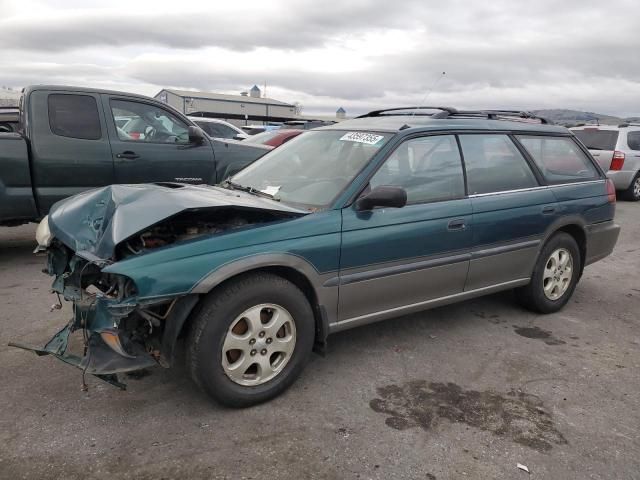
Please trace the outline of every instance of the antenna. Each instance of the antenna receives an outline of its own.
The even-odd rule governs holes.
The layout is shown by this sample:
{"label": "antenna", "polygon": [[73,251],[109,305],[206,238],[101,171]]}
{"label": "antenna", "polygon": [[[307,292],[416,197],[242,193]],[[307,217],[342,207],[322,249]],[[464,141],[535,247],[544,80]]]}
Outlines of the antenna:
{"label": "antenna", "polygon": [[[428,97],[432,92],[439,82],[446,74],[447,73],[443,71],[437,78],[430,88],[427,91],[425,95],[420,103],[422,105],[424,105],[426,100]],[[411,117],[415,116],[415,114],[416,110],[420,107],[417,107],[413,112],[411,116]]]}

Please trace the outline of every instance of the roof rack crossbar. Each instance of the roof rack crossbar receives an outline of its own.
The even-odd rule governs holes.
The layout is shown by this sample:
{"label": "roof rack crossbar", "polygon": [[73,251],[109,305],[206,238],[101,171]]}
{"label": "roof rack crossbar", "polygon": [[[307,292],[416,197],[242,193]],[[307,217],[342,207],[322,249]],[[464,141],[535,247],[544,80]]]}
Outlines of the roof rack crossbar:
{"label": "roof rack crossbar", "polygon": [[[394,112],[407,112],[405,113],[395,113],[395,115],[406,115],[410,116],[415,115],[426,115],[423,113],[418,113],[417,110],[440,110],[440,113],[453,114],[457,112],[456,108],[437,106],[412,106],[408,107],[400,107],[385,109],[375,110],[355,118],[379,117],[390,113],[394,116]],[[432,113],[427,115],[432,116]]]}
{"label": "roof rack crossbar", "polygon": [[[418,115],[422,116],[427,115],[434,119],[459,118],[483,118],[495,120],[508,118],[512,120],[520,121],[537,120],[544,125],[550,123],[548,120],[531,112],[515,110],[460,110],[450,107],[418,106],[412,107],[402,107],[376,110],[360,116],[356,118],[378,117],[385,116],[402,115],[409,116]],[[435,113],[418,113],[417,110],[439,110]]]}

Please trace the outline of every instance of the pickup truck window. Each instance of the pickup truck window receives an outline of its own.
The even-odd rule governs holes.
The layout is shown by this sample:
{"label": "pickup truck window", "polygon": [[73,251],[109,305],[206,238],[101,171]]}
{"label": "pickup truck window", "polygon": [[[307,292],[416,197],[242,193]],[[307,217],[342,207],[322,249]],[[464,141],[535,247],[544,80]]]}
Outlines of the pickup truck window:
{"label": "pickup truck window", "polygon": [[117,132],[120,140],[153,143],[187,144],[189,140],[188,135],[188,126],[169,112],[157,106],[139,102],[119,100],[112,100],[110,104]]}
{"label": "pickup truck window", "polygon": [[50,94],[48,97],[48,109],[49,123],[52,133],[59,136],[90,140],[99,140],[102,136],[99,115],[95,98],[88,95],[64,94]]}

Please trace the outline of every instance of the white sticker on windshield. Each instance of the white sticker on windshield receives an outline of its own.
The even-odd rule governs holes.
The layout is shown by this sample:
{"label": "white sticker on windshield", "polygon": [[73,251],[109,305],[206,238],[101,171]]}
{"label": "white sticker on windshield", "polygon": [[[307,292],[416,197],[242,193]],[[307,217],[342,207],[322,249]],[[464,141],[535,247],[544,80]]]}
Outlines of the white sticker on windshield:
{"label": "white sticker on windshield", "polygon": [[363,132],[349,132],[341,137],[339,140],[344,141],[348,141],[367,144],[370,145],[374,145],[384,138],[384,136]]}
{"label": "white sticker on windshield", "polygon": [[262,190],[261,191],[269,195],[273,195],[277,194],[281,186],[268,186]]}

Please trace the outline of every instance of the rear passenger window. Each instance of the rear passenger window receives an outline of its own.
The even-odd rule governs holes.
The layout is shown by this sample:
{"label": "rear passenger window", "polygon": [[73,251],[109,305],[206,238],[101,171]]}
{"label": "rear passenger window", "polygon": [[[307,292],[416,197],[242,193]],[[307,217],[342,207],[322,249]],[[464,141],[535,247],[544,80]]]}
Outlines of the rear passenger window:
{"label": "rear passenger window", "polygon": [[569,181],[599,179],[599,173],[591,161],[583,152],[572,139],[564,137],[526,136],[518,136],[516,137],[529,153],[541,171],[544,178],[551,183],[559,183]]}
{"label": "rear passenger window", "polygon": [[632,150],[636,151],[640,150],[640,131],[634,131],[628,133],[628,140],[627,138],[629,148]]}
{"label": "rear passenger window", "polygon": [[95,140],[102,138],[99,115],[96,101],[94,97],[86,95],[64,94],[51,94],[48,98],[48,106],[49,122],[51,130],[54,134],[61,136],[80,139]]}
{"label": "rear passenger window", "polygon": [[461,160],[455,136],[449,135],[433,136],[411,139],[404,142],[394,151],[372,178],[370,182],[371,189],[384,184],[402,187],[407,191],[407,203],[422,203],[455,199],[464,197],[464,179]]}
{"label": "rear passenger window", "polygon": [[538,186],[538,183],[529,165],[510,138],[505,135],[493,134],[481,134],[479,135],[461,135],[460,138],[467,175],[468,190],[471,195],[529,188]]}

